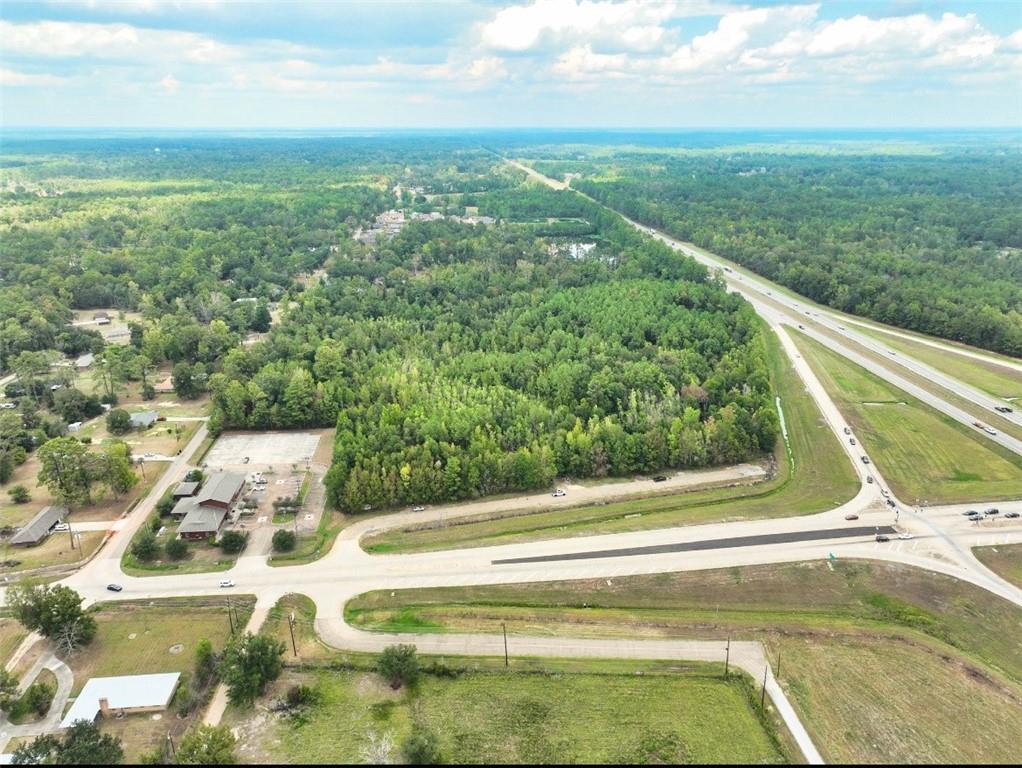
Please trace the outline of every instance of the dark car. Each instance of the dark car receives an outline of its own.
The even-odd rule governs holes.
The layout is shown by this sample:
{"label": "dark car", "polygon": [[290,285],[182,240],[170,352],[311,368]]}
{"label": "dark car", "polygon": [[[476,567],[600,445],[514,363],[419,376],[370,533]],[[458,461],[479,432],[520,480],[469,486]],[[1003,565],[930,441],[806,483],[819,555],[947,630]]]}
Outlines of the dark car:
{"label": "dark car", "polygon": [[891,499],[887,499],[886,501],[887,505],[893,508],[896,506],[895,502]]}
{"label": "dark car", "polygon": [[1005,518],[1017,518],[1022,517],[1022,513],[1011,511],[1013,512],[1008,512],[1004,514]]}
{"label": "dark car", "polygon": [[845,520],[851,521],[858,520],[859,516],[858,515],[854,513],[850,513],[845,516]]}
{"label": "dark car", "polygon": [[654,482],[663,482],[667,480],[667,477],[663,475],[657,475],[652,478]]}
{"label": "dark car", "polygon": [[120,585],[115,583],[107,584],[107,590],[114,592],[121,592],[124,588]]}
{"label": "dark car", "polygon": [[996,508],[992,508],[985,510],[984,514],[988,516],[992,516],[1000,514],[999,510]]}
{"label": "dark car", "polygon": [[980,513],[975,510],[970,510],[960,513],[965,516],[972,516],[977,515]]}
{"label": "dark car", "polygon": [[869,458],[866,456],[862,456],[861,459],[864,464],[869,464],[870,462]]}
{"label": "dark car", "polygon": [[882,534],[878,534],[875,538],[876,542],[880,542],[881,543],[885,542],[889,542],[890,540],[889,536]]}

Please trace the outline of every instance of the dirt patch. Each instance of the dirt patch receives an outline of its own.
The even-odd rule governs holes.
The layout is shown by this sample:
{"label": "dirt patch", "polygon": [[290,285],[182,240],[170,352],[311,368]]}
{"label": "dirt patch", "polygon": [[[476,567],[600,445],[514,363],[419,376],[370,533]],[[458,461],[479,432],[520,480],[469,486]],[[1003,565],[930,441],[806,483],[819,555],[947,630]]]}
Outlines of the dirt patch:
{"label": "dirt patch", "polygon": [[174,654],[179,654],[183,652],[184,648],[183,644],[178,643],[173,645],[168,649],[169,653]]}
{"label": "dirt patch", "polygon": [[375,697],[395,699],[400,697],[402,693],[401,689],[394,689],[381,678],[374,674],[367,673],[359,676],[355,682],[355,689],[359,696],[371,696]]}

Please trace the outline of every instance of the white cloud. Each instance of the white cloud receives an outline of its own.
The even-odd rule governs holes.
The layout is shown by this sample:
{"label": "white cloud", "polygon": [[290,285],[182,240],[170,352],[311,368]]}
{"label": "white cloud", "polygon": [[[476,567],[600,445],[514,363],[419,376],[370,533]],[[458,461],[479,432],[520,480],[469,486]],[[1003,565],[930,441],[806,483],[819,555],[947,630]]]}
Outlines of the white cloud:
{"label": "white cloud", "polygon": [[7,68],[0,67],[0,87],[43,87],[60,85],[67,82],[67,78],[60,77],[50,74],[37,74],[20,72]]}
{"label": "white cloud", "polygon": [[180,89],[180,83],[172,74],[168,74],[163,78],[161,79],[159,84],[169,93],[174,94]]}
{"label": "white cloud", "polygon": [[647,50],[661,43],[666,38],[666,31],[661,25],[679,13],[678,2],[647,2],[643,0],[626,0],[622,3],[608,0],[535,0],[531,4],[510,6],[499,11],[492,20],[481,25],[479,33],[483,45],[492,49],[519,52],[535,48],[546,42],[559,43],[599,38],[638,50]]}

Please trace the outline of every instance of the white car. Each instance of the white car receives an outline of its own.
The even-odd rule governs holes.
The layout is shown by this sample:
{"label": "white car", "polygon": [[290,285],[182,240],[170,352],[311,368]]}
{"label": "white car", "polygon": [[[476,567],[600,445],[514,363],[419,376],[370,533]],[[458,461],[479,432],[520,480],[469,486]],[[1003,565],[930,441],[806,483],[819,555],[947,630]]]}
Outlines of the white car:
{"label": "white car", "polygon": [[910,540],[914,538],[913,533],[904,532],[898,534],[897,538],[901,540]]}
{"label": "white car", "polygon": [[553,498],[554,497],[562,497],[566,495],[565,491],[559,488],[552,493]]}
{"label": "white car", "polygon": [[236,583],[229,579],[220,580],[219,585],[220,588],[227,588],[234,587]]}
{"label": "white car", "polygon": [[425,511],[425,507],[420,505],[416,505],[412,507],[412,511],[415,512],[421,512]]}
{"label": "white car", "polygon": [[53,527],[53,531],[58,532],[65,532],[70,530],[70,523],[59,523]]}
{"label": "white car", "polygon": [[148,459],[150,459],[155,458],[156,454],[151,452],[148,452],[143,454],[143,458]]}

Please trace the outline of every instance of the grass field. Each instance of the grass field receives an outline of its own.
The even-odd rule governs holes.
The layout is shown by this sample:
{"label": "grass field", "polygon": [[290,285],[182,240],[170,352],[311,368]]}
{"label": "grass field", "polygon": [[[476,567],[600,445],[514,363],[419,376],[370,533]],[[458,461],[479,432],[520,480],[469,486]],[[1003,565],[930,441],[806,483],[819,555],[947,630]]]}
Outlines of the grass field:
{"label": "grass field", "polygon": [[513,659],[514,635],[723,638],[756,639],[765,642],[777,675],[825,758],[830,762],[929,761],[1006,761],[1019,758],[1016,745],[1022,743],[1022,648],[1016,639],[1022,611],[988,592],[945,576],[895,564],[838,561],[832,570],[824,563],[776,565],[584,581],[438,589],[370,593],[350,602],[345,611],[351,623],[369,629],[428,632],[465,630],[497,632],[506,623]]}
{"label": "grass field", "polygon": [[1012,545],[1005,545],[977,547],[972,550],[973,554],[985,565],[1003,578],[1022,588],[1022,543]]}
{"label": "grass field", "polygon": [[312,600],[302,595],[290,594],[280,599],[268,614],[260,629],[260,634],[268,635],[282,642],[286,648],[285,657],[290,663],[296,659],[290,631],[288,627],[288,615],[294,612],[295,620],[294,640],[298,650],[297,660],[303,661],[327,659],[336,655],[334,651],[323,644],[316,633],[314,627],[316,608]]}
{"label": "grass field", "polygon": [[701,672],[646,674],[547,674],[520,672],[467,672],[454,677],[425,675],[413,690],[393,691],[371,671],[321,671],[290,675],[277,689],[300,680],[316,687],[322,700],[297,719],[271,719],[265,714],[250,715],[240,724],[242,760],[329,763],[365,762],[361,752],[371,733],[392,735],[395,746],[390,761],[403,762],[399,745],[414,723],[437,733],[444,763],[612,763],[619,762],[778,763],[786,760],[776,740],[758,716],[750,684],[741,678],[725,682],[718,675]]}
{"label": "grass field", "polygon": [[4,667],[28,633],[19,622],[11,618],[0,618],[0,668]]}
{"label": "grass field", "polygon": [[300,534],[295,549],[287,553],[274,553],[268,558],[267,563],[272,566],[283,566],[300,565],[317,560],[330,550],[336,537],[344,526],[344,515],[335,510],[324,509],[315,532]]}
{"label": "grass field", "polygon": [[924,499],[931,504],[1016,498],[1022,493],[1022,460],[972,433],[970,429],[939,413],[805,336],[795,333],[797,344],[899,497],[909,503]]}
{"label": "grass field", "polygon": [[[1003,366],[966,356],[946,352],[912,340],[855,325],[855,329],[882,342],[886,345],[996,397],[1013,399],[1022,397],[1022,373]],[[992,357],[995,355],[983,350],[974,350]]]}
{"label": "grass field", "polygon": [[857,490],[856,478],[843,452],[785,356],[774,334],[766,331],[766,349],[774,387],[779,394],[791,442],[795,470],[791,472],[782,440],[775,451],[778,468],[776,478],[752,486],[702,490],[598,505],[516,515],[499,519],[450,524],[444,529],[395,529],[362,539],[368,552],[420,551],[474,545],[503,544],[520,541],[635,530],[687,524],[814,513],[850,500]]}
{"label": "grass field", "polygon": [[[162,520],[166,529],[163,535],[157,538],[161,548],[159,558],[149,562],[139,561],[128,548],[122,557],[121,565],[126,574],[137,576],[157,576],[161,575],[224,571],[232,567],[241,553],[235,554],[226,554],[217,546],[206,541],[188,541],[188,554],[182,560],[173,560],[167,557],[163,548],[170,541],[176,537],[180,522],[167,517]],[[145,530],[145,526],[141,526],[133,538],[133,543]]]}

